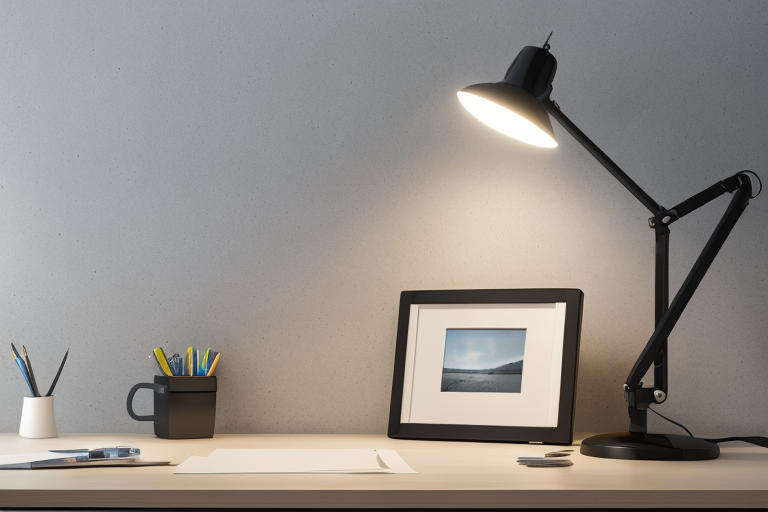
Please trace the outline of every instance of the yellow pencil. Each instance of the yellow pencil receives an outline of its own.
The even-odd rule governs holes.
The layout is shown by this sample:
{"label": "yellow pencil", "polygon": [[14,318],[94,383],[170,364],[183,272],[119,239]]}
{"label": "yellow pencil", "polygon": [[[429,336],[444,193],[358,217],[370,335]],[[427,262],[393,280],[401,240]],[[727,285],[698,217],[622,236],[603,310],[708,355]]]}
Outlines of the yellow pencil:
{"label": "yellow pencil", "polygon": [[213,376],[213,374],[216,368],[220,358],[221,353],[217,354],[212,363],[210,369],[206,375],[207,376]]}
{"label": "yellow pencil", "polygon": [[158,347],[153,352],[156,359],[160,367],[162,372],[169,376],[173,376],[173,372],[171,371],[170,367],[167,362],[163,349]]}
{"label": "yellow pencil", "polygon": [[205,352],[202,358],[201,363],[201,373],[207,376],[207,372],[209,368],[209,358],[211,351],[209,347]]}

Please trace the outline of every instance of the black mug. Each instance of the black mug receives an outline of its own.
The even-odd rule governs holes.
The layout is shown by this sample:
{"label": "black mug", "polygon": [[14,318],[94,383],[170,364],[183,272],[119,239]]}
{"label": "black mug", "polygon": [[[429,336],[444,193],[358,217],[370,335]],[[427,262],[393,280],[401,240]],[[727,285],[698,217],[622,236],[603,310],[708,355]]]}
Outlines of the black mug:
{"label": "black mug", "polygon": [[[154,421],[154,434],[159,438],[175,439],[212,438],[214,433],[217,381],[215,376],[205,377],[184,377],[154,376],[154,383],[139,383],[132,387],[127,398],[127,409],[130,416],[137,421]],[[154,390],[154,415],[139,416],[133,410],[133,399],[136,391],[143,388]]]}

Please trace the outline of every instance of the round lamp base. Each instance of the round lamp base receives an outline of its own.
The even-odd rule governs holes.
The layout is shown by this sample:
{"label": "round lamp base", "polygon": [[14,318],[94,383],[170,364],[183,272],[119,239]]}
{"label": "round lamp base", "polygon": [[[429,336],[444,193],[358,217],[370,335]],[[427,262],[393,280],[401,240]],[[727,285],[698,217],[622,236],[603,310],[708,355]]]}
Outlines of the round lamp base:
{"label": "round lamp base", "polygon": [[687,436],[667,434],[632,434],[628,432],[617,432],[619,433],[601,434],[584,439],[581,444],[580,453],[588,456],[615,459],[644,460],[706,460],[718,458],[720,451],[717,444],[698,438]]}

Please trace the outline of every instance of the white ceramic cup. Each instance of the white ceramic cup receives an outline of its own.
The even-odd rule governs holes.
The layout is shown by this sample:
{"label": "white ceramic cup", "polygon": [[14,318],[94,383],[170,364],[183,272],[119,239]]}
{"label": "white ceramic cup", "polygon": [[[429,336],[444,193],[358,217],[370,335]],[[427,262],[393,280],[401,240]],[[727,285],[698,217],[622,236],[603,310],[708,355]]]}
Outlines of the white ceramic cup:
{"label": "white ceramic cup", "polygon": [[29,397],[25,396],[23,399],[23,406],[19,431],[19,435],[26,438],[49,438],[58,437],[54,414],[54,396],[36,397]]}

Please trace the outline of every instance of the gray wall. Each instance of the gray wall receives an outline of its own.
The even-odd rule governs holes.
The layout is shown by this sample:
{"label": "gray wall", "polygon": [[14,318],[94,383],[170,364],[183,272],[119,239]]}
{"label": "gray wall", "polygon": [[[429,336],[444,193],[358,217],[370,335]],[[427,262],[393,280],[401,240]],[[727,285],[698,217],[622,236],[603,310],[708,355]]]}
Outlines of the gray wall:
{"label": "gray wall", "polygon": [[[124,408],[130,385],[151,379],[156,367],[147,357],[156,345],[172,352],[193,345],[222,351],[217,433],[385,433],[388,418],[399,292],[406,289],[577,287],[586,293],[575,429],[589,432],[627,429],[621,384],[653,329],[653,234],[645,222],[649,213],[556,124],[560,146],[554,150],[534,149],[484,128],[461,109],[454,92],[471,83],[499,80],[521,46],[542,44],[552,30],[552,51],[559,63],[553,95],[564,111],[657,201],[669,207],[737,171],[750,168],[766,175],[768,8],[764,2],[424,2],[280,2],[0,2],[0,336],[5,356],[0,375],[0,431],[17,431],[25,386],[10,357],[9,342],[28,347],[40,381],[46,389],[68,344],[73,348],[55,393],[57,423],[61,432],[150,432],[150,424],[131,421]],[[751,203],[671,336],[670,400],[659,408],[700,435],[767,434],[768,298],[768,194]],[[676,291],[728,202],[725,196],[672,226],[672,288]],[[141,413],[150,409],[149,397],[136,399]],[[650,418],[656,430],[676,430]]]}

